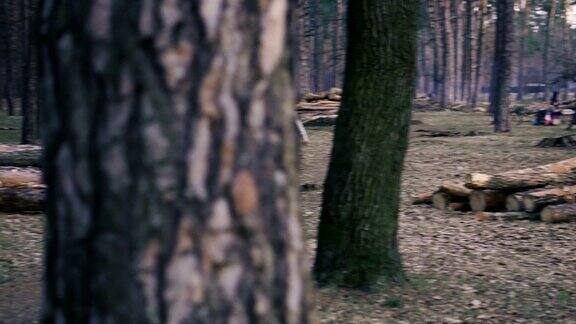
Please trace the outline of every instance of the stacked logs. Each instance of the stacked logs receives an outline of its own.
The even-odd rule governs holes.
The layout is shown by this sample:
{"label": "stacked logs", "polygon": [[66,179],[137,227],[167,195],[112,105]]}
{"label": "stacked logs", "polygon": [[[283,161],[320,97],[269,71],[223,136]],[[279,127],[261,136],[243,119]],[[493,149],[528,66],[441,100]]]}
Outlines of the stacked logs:
{"label": "stacked logs", "polygon": [[45,187],[42,182],[42,178],[40,170],[36,168],[26,167],[0,167],[0,212],[15,213],[39,212],[43,210],[46,197]]}
{"label": "stacked logs", "polygon": [[303,95],[302,100],[298,103],[297,108],[298,114],[305,126],[329,126],[334,125],[337,118],[338,112],[342,98],[342,90],[338,88],[333,88],[329,90],[317,93],[307,93]]}
{"label": "stacked logs", "polygon": [[537,167],[511,171],[492,175],[480,173],[474,173],[467,175],[465,181],[460,183],[445,182],[433,193],[418,197],[413,200],[413,204],[430,204],[439,210],[468,211],[475,212],[477,220],[511,220],[540,219],[546,222],[562,222],[576,220],[576,158]]}

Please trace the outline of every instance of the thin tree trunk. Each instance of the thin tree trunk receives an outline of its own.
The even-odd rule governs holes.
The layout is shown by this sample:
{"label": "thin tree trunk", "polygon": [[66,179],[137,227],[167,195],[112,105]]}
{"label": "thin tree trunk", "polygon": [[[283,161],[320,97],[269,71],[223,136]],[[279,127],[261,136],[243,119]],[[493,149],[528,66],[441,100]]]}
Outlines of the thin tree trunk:
{"label": "thin tree trunk", "polygon": [[554,30],[554,24],[557,6],[556,3],[557,0],[550,0],[550,6],[547,15],[545,32],[544,37],[544,42],[542,54],[543,54],[543,64],[542,75],[543,81],[545,85],[544,96],[543,100],[547,100],[550,92],[549,67],[549,62],[550,48],[551,38],[553,34]]}
{"label": "thin tree trunk", "polygon": [[313,32],[313,46],[312,57],[311,78],[311,87],[313,92],[318,92],[322,90],[321,87],[323,68],[322,61],[324,49],[322,20],[323,18],[321,7],[323,3],[312,1],[313,5],[310,13],[311,24]]}
{"label": "thin tree trunk", "polygon": [[7,43],[8,51],[1,54],[6,56],[6,72],[7,76],[6,81],[6,96],[9,115],[14,116],[20,114],[19,107],[19,103],[22,97],[22,53],[23,45],[21,41],[22,37],[23,23],[23,18],[22,7],[19,0],[4,0],[7,7]]}
{"label": "thin tree trunk", "polygon": [[335,0],[331,7],[332,11],[332,24],[331,45],[331,67],[330,65],[331,74],[330,87],[337,87],[337,75],[339,74],[338,67],[339,54],[340,38],[340,24],[341,18],[339,14],[339,8],[340,4]]}
{"label": "thin tree trunk", "polygon": [[459,90],[460,90],[460,85],[462,81],[460,77],[461,64],[460,59],[460,4],[462,0],[450,0],[450,22],[452,37],[452,92],[453,100],[456,101],[461,98]]}
{"label": "thin tree trunk", "polygon": [[440,103],[441,107],[446,107],[448,102],[449,88],[450,64],[449,66],[450,51],[449,42],[450,38],[448,34],[447,11],[449,14],[449,10],[446,9],[449,3],[448,0],[438,0],[436,9],[439,14],[439,30],[441,41],[441,49],[442,51],[440,69],[441,69],[440,76],[441,83],[440,84]]}
{"label": "thin tree trunk", "polygon": [[527,48],[527,41],[530,31],[529,27],[530,9],[530,0],[520,0],[520,24],[519,41],[518,66],[518,73],[517,84],[518,88],[517,99],[520,101],[524,99],[525,77],[525,68],[524,64]]}
{"label": "thin tree trunk", "polygon": [[508,109],[509,103],[509,87],[511,75],[511,62],[514,31],[514,0],[498,0],[496,5],[497,15],[494,59],[493,63],[491,87],[491,95],[490,110],[493,114],[494,118],[495,132],[506,132],[510,131],[510,125]]}
{"label": "thin tree trunk", "polygon": [[310,323],[304,250],[297,207],[296,147],[293,126],[294,81],[292,20],[293,1],[245,1],[199,2],[194,0],[96,1],[89,7],[74,1],[46,1],[44,58],[46,63],[47,100],[45,157],[49,204],[47,212],[44,323]]}
{"label": "thin tree trunk", "polygon": [[26,26],[24,48],[25,52],[24,59],[25,63],[23,71],[23,84],[24,88],[22,100],[22,129],[21,140],[22,144],[33,144],[38,142],[40,138],[40,122],[38,76],[38,45],[37,34],[39,11],[39,0],[23,0],[24,11],[25,15],[25,24]]}
{"label": "thin tree trunk", "polygon": [[309,79],[310,71],[310,36],[311,30],[310,26],[309,11],[310,7],[309,0],[299,0],[297,10],[298,17],[299,49],[298,51],[299,55],[298,73],[299,77],[299,98],[303,94],[311,91]]}
{"label": "thin tree trunk", "polygon": [[438,30],[439,21],[439,17],[437,9],[438,8],[437,4],[438,0],[427,0],[428,13],[429,17],[430,31],[430,41],[432,48],[432,91],[437,101],[440,94],[441,84],[441,69],[440,46],[440,38]]}
{"label": "thin tree trunk", "polygon": [[339,36],[337,52],[337,73],[335,77],[336,79],[336,87],[342,88],[346,56],[346,45],[347,41],[346,28],[346,16],[347,0],[337,0],[338,8],[338,34]]}
{"label": "thin tree trunk", "polygon": [[470,103],[470,98],[472,78],[472,30],[473,18],[472,14],[473,8],[473,0],[465,0],[465,27],[463,39],[463,47],[462,54],[463,52],[462,63],[461,90],[461,100],[465,100]]}
{"label": "thin tree trunk", "polygon": [[484,29],[484,24],[486,12],[486,0],[479,0],[478,19],[477,17],[478,26],[476,50],[476,65],[474,79],[474,87],[472,93],[472,97],[471,102],[472,106],[477,106],[479,92],[481,91],[480,80],[481,73],[483,66],[483,58],[484,38],[485,34]]}
{"label": "thin tree trunk", "polygon": [[320,283],[333,283],[358,287],[370,287],[381,278],[398,279],[402,277],[402,267],[398,250],[397,237],[400,179],[407,143],[411,105],[415,84],[417,19],[419,0],[358,0],[349,2],[349,41],[343,103],[336,126],[334,144],[325,189],[319,228],[315,273]]}

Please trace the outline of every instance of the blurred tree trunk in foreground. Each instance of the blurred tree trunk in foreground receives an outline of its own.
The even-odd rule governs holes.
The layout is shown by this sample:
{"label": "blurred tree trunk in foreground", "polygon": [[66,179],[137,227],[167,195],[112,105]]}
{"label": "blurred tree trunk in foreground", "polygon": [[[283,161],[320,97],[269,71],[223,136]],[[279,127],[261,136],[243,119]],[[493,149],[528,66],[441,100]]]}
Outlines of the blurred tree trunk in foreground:
{"label": "blurred tree trunk in foreground", "polygon": [[46,60],[47,108],[45,161],[49,200],[46,244],[44,323],[308,323],[311,309],[305,272],[304,246],[298,216],[295,136],[293,129],[294,84],[292,46],[293,1],[171,1],[167,0],[131,1],[46,1],[46,46],[42,49]]}

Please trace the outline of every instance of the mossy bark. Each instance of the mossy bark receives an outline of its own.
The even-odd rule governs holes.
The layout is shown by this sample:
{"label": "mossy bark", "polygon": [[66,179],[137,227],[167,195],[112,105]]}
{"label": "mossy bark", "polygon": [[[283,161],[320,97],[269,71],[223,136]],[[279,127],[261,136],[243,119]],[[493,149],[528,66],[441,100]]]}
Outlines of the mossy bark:
{"label": "mossy bark", "polygon": [[323,205],[319,229],[317,254],[314,270],[319,283],[332,283],[362,287],[370,287],[381,278],[398,279],[402,278],[402,268],[397,241],[400,180],[408,138],[411,103],[414,94],[416,53],[416,22],[419,0],[399,1],[360,0],[349,3],[349,40],[343,104],[336,126],[333,151],[325,187]]}
{"label": "mossy bark", "polygon": [[306,275],[304,250],[297,209],[296,139],[293,125],[294,99],[292,60],[292,25],[294,1],[130,0],[45,1],[45,34],[46,120],[45,167],[48,193],[43,323],[308,323],[311,310]]}

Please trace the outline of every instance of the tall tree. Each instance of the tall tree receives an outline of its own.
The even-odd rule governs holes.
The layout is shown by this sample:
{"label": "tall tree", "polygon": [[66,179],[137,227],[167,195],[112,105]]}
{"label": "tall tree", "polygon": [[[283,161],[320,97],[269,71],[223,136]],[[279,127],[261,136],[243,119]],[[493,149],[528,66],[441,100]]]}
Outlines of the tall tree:
{"label": "tall tree", "polygon": [[358,287],[370,287],[381,278],[398,279],[402,277],[402,269],[397,240],[400,179],[406,148],[411,106],[415,83],[417,18],[419,5],[419,0],[358,0],[349,2],[348,31],[349,38],[343,101],[335,131],[334,145],[326,182],[319,228],[317,254],[314,270],[319,283],[333,283]]}
{"label": "tall tree", "polygon": [[497,16],[493,66],[492,70],[490,110],[494,117],[495,132],[506,132],[510,131],[510,125],[508,109],[509,103],[509,88],[511,76],[511,63],[514,29],[514,0],[497,0],[496,5]]}
{"label": "tall tree", "polygon": [[452,95],[454,102],[461,98],[459,90],[460,90],[460,85],[462,81],[460,71],[462,67],[460,59],[460,38],[461,31],[460,22],[461,22],[460,15],[461,9],[460,7],[462,0],[450,0],[450,24],[452,40],[451,53],[452,51]]}
{"label": "tall tree", "polygon": [[22,116],[23,116],[22,123],[21,144],[34,144],[38,142],[40,138],[40,115],[39,94],[38,79],[39,75],[38,39],[37,35],[38,31],[39,5],[39,0],[23,0],[21,3],[23,7],[25,32],[24,31],[23,44],[24,49],[23,52],[23,75]]}
{"label": "tall tree", "polygon": [[545,85],[544,96],[543,100],[547,100],[549,94],[550,86],[550,73],[549,69],[550,61],[550,55],[551,39],[553,35],[554,29],[554,25],[556,13],[557,5],[557,0],[549,0],[547,7],[547,15],[544,33],[544,42],[542,52],[542,57],[543,62],[542,67],[542,79]]}
{"label": "tall tree", "polygon": [[517,100],[523,100],[524,96],[525,80],[525,60],[527,49],[527,41],[530,31],[529,23],[530,13],[530,0],[520,0],[519,8],[520,10],[520,19],[519,26],[520,24],[519,39],[518,66],[517,85],[518,87]]}
{"label": "tall tree", "polygon": [[3,37],[0,39],[3,43],[3,51],[1,55],[3,58],[0,62],[2,65],[0,67],[3,71],[2,75],[3,79],[1,92],[3,100],[2,104],[6,106],[9,115],[20,115],[21,101],[23,93],[23,56],[24,46],[23,42],[24,36],[23,1],[19,0],[4,0],[0,2],[0,8],[3,13],[2,30]]}
{"label": "tall tree", "polygon": [[442,71],[441,66],[441,38],[439,32],[439,16],[438,9],[437,0],[426,0],[428,9],[430,37],[430,42],[432,49],[432,91],[435,97],[438,101],[439,94],[441,93],[442,85],[441,75]]}
{"label": "tall tree", "polygon": [[44,323],[308,323],[310,309],[305,272],[304,250],[296,201],[296,153],[293,119],[292,22],[293,1],[198,1],[194,0],[68,1],[46,0],[45,20],[47,98],[45,163],[49,202],[47,210]]}
{"label": "tall tree", "polygon": [[465,17],[464,21],[465,25],[464,32],[464,36],[462,54],[461,85],[461,100],[470,101],[471,86],[472,72],[472,42],[473,8],[473,0],[465,0]]}
{"label": "tall tree", "polygon": [[476,106],[478,100],[478,96],[481,91],[480,80],[481,73],[483,66],[484,47],[485,27],[485,18],[487,14],[487,10],[486,6],[487,0],[479,0],[479,5],[477,13],[477,30],[476,53],[476,60],[474,72],[474,86],[473,86],[471,102],[472,106]]}
{"label": "tall tree", "polygon": [[438,13],[441,55],[440,74],[440,87],[439,102],[442,107],[446,107],[449,100],[450,78],[450,41],[448,24],[449,10],[449,0],[436,0],[436,10]]}

